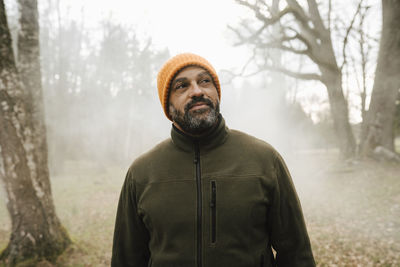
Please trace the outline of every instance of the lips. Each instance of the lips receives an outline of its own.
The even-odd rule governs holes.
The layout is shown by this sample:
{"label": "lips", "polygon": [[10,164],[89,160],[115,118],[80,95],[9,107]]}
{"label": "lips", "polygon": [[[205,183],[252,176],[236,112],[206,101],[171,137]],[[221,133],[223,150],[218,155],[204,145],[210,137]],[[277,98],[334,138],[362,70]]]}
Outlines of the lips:
{"label": "lips", "polygon": [[193,105],[191,105],[190,109],[197,109],[201,108],[208,107],[208,104],[203,102],[198,102],[200,103],[197,103]]}

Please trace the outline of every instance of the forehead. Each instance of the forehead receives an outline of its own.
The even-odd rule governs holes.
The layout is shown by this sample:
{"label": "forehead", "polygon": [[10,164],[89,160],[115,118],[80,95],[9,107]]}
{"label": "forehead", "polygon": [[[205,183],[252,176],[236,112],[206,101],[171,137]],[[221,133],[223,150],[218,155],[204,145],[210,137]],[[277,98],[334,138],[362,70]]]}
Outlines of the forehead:
{"label": "forehead", "polygon": [[204,68],[197,66],[189,66],[180,70],[177,74],[174,79],[175,80],[182,78],[186,78],[191,79],[189,78],[194,78],[201,74],[209,74]]}

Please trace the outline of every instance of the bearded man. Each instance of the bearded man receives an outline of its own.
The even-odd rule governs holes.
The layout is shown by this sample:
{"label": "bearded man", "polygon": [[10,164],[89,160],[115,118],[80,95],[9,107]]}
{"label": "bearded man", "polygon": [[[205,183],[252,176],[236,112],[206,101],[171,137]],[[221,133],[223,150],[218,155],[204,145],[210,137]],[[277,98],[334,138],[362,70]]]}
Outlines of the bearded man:
{"label": "bearded man", "polygon": [[241,132],[229,129],[219,111],[221,92],[219,80],[215,70],[208,61],[197,55],[186,53],[170,58],[161,69],[157,77],[159,97],[166,117],[172,121],[171,137],[136,159],[129,169],[121,192],[117,213],[113,244],[112,267],[218,267],[315,266],[312,252],[300,204],[288,170],[281,156],[267,143]]}

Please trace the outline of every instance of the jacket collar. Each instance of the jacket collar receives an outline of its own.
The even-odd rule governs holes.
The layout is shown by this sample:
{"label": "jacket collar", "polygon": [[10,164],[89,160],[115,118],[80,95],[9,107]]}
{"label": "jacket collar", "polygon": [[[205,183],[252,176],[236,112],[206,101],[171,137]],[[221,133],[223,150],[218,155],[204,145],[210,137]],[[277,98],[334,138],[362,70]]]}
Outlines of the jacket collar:
{"label": "jacket collar", "polygon": [[197,144],[199,145],[200,150],[209,150],[222,144],[225,142],[228,135],[229,129],[225,126],[225,121],[221,115],[219,115],[218,121],[217,125],[201,136],[199,137],[195,137],[188,135],[177,128],[173,125],[171,131],[171,137],[172,141],[176,146],[185,151],[194,151]]}

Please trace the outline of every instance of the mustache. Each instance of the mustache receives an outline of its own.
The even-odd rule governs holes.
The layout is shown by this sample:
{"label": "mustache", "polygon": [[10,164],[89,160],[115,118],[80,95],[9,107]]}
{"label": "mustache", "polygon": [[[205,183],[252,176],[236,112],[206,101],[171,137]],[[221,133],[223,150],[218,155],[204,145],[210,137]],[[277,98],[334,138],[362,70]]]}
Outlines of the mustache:
{"label": "mustache", "polygon": [[214,108],[214,105],[210,99],[207,99],[202,96],[194,96],[191,101],[185,106],[185,112],[187,112],[195,105],[200,102],[202,102],[211,107],[212,108]]}

